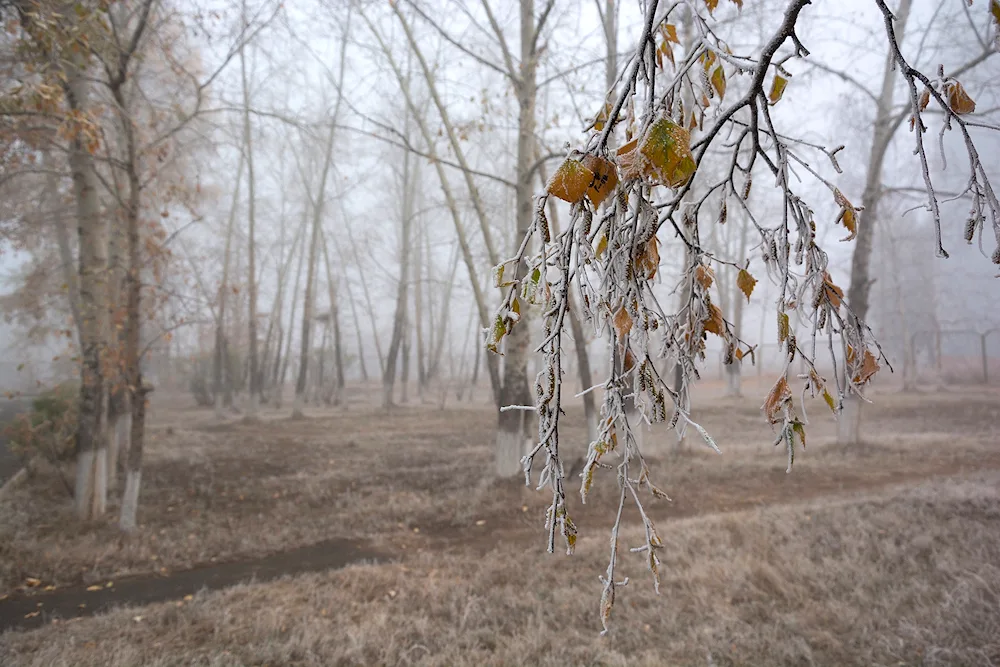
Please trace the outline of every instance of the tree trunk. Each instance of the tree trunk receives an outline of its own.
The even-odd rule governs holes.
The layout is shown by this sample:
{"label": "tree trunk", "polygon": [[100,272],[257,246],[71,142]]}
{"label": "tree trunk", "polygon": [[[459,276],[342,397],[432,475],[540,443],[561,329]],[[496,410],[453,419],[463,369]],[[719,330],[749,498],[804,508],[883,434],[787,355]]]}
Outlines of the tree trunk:
{"label": "tree trunk", "polygon": [[[515,194],[516,210],[516,221],[513,246],[517,247],[530,228],[533,218],[533,164],[535,160],[535,123],[536,84],[535,21],[533,0],[520,0],[520,59],[518,80],[515,86],[518,104],[518,134],[516,168],[517,178]],[[500,405],[525,405],[532,402],[527,375],[527,358],[529,353],[531,323],[530,308],[522,312],[522,318],[507,337],[505,346],[504,376]],[[523,409],[499,412],[495,454],[496,474],[501,477],[513,477],[523,473],[521,458],[525,453],[529,422]],[[527,266],[522,262],[515,267],[517,279],[523,278]]]}
{"label": "tree trunk", "polygon": [[[875,121],[862,200],[865,211],[859,225],[851,267],[851,282],[847,295],[847,301],[855,316],[862,321],[867,317],[871,285],[870,272],[870,261],[883,191],[882,186],[882,174],[885,155],[898,124],[893,122],[893,96],[897,70],[892,54],[887,52],[881,90],[877,102]],[[856,444],[860,442],[861,399],[852,392],[844,398],[844,408],[838,419],[838,442],[842,444]],[[896,14],[896,33],[898,44],[903,42],[912,0],[902,0]]]}
{"label": "tree trunk", "polygon": [[[73,136],[68,159],[75,197],[79,242],[80,335],[81,341],[81,386],[79,404],[79,419],[76,436],[77,467],[75,489],[76,514],[83,520],[102,517],[106,508],[106,460],[105,411],[106,389],[102,366],[108,335],[108,226],[101,213],[99,197],[99,182],[93,157],[84,145],[81,136]],[[67,72],[67,100],[72,110],[86,115],[89,91],[86,73],[82,68],[70,67]]]}
{"label": "tree trunk", "polygon": [[[243,99],[243,132],[246,155],[248,186],[248,296],[249,306],[248,329],[249,357],[249,373],[248,384],[249,398],[245,418],[252,421],[258,418],[260,396],[258,360],[257,319],[257,286],[255,232],[255,184],[251,125],[249,108],[250,102],[244,48],[242,43],[239,50]],[[244,17],[246,12],[246,7],[244,2]]]}
{"label": "tree trunk", "polygon": [[218,316],[216,323],[213,369],[213,392],[215,414],[218,419],[224,418],[224,403],[225,395],[230,390],[226,379],[228,363],[225,333],[226,319],[226,309],[229,291],[229,277],[232,241],[245,156],[241,150],[236,174],[237,178],[233,193],[227,227],[223,257],[223,270],[219,293]]}
{"label": "tree trunk", "polygon": [[[414,215],[414,204],[416,176],[411,164],[411,153],[404,152],[403,159],[400,252],[400,271],[397,291],[392,333],[383,376],[383,408],[390,409],[393,404],[393,391],[397,369],[397,360],[403,347],[407,345],[404,338],[408,340],[409,336],[405,334],[408,288],[410,276],[411,236],[412,223]],[[405,126],[409,129],[410,115],[408,110]],[[408,365],[408,360],[404,356],[404,366]]]}

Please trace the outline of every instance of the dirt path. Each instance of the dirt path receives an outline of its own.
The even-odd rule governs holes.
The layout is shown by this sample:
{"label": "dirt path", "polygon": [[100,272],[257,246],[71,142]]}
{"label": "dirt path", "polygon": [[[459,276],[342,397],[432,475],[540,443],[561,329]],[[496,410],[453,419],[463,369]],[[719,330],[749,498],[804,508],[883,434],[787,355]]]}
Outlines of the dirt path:
{"label": "dirt path", "polygon": [[[389,557],[364,540],[335,539],[257,559],[217,564],[160,576],[143,575],[120,579],[93,591],[81,586],[31,594],[18,593],[0,602],[0,630],[37,627],[56,618],[62,621],[95,614],[118,605],[139,605],[182,599],[203,589],[216,590],[253,580],[266,581],[285,576],[340,568],[363,561],[389,561]],[[752,477],[721,488],[715,484],[672,488],[677,501],[656,511],[653,519],[661,522],[705,514],[739,511],[754,508],[876,491],[895,486],[916,484],[935,477],[953,476],[974,472],[973,468],[953,462],[938,462],[914,469],[878,472],[855,469],[833,470],[829,474],[803,470],[799,474],[786,476],[783,472]],[[403,534],[396,539],[388,538],[393,554],[466,549],[489,551],[499,541],[529,544],[542,538],[535,518],[510,511],[503,516],[488,517],[484,525],[473,530],[445,522],[424,527],[420,534]],[[599,508],[588,505],[586,511],[576,518],[581,528],[594,529],[599,522]],[[1000,468],[1000,461],[992,458],[977,470]]]}

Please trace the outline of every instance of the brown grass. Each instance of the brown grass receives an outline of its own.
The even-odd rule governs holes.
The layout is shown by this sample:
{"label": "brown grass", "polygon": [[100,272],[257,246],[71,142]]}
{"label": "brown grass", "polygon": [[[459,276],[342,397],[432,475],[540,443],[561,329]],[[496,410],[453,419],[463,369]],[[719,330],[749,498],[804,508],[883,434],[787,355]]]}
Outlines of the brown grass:
{"label": "brown grass", "polygon": [[[272,413],[262,424],[215,424],[209,412],[169,406],[154,411],[137,536],[123,541],[116,528],[114,501],[107,523],[83,526],[76,523],[62,485],[54,476],[40,476],[0,502],[0,593],[20,586],[29,576],[59,586],[186,568],[193,565],[266,555],[332,537],[371,538],[387,552],[398,554],[443,543],[483,541],[487,533],[537,540],[547,497],[516,484],[491,482],[493,418],[487,405],[459,406],[442,411],[429,406],[401,408],[388,415],[360,404],[346,410],[321,412],[310,419],[292,422]],[[873,444],[851,452],[829,444],[833,425],[821,401],[811,404],[814,425],[809,428],[810,448],[798,457],[793,475],[784,475],[784,453],[770,449],[771,434],[759,414],[760,397],[737,400],[707,400],[694,416],[712,431],[726,452],[722,458],[708,452],[690,435],[691,450],[672,456],[669,435],[658,430],[645,436],[654,476],[675,501],[650,507],[659,520],[915,482],[931,476],[1000,467],[1000,451],[995,447],[1000,421],[1000,398],[995,391],[931,395],[879,395],[867,423]],[[612,513],[613,479],[599,477],[590,505],[570,507],[583,533],[603,538]],[[584,446],[580,415],[570,411],[565,441],[582,453]]]}
{"label": "brown grass", "polygon": [[544,555],[539,544],[497,543],[484,555],[471,545],[444,554],[427,552],[393,565],[372,565],[201,594],[180,606],[167,603],[1,637],[0,659],[9,666],[336,665],[992,665],[1000,660],[1000,474],[990,473],[926,483],[914,489],[832,502],[828,500],[680,520],[666,528],[662,596],[653,595],[640,556],[629,556],[625,568],[634,581],[621,592],[610,636],[599,638],[596,608],[607,545],[604,535],[585,536],[575,557]]}

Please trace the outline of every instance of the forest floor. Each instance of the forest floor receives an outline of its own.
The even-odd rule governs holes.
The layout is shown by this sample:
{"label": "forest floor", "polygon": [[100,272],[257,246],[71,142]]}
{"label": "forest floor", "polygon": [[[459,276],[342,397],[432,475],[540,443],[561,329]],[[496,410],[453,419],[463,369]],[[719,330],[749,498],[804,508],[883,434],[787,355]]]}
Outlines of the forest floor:
{"label": "forest floor", "polygon": [[[687,448],[677,453],[663,427],[644,434],[653,479],[674,499],[646,505],[664,540],[661,597],[655,597],[642,554],[623,555],[621,574],[632,582],[619,592],[610,636],[598,637],[599,576],[606,568],[608,532],[617,501],[612,473],[599,474],[587,506],[574,495],[569,509],[581,533],[576,556],[547,555],[542,523],[549,496],[517,483],[491,480],[493,419],[488,405],[405,405],[387,415],[358,393],[346,408],[315,410],[303,421],[266,411],[260,424],[217,423],[211,413],[163,400],[153,408],[138,535],[122,540],[113,520],[79,527],[57,475],[38,475],[0,500],[0,617],[3,627],[33,626],[55,618],[58,624],[0,635],[0,662],[6,665],[523,664],[991,664],[1000,661],[1000,391],[964,388],[919,395],[880,391],[866,414],[867,445],[847,449],[833,444],[833,423],[821,400],[810,403],[809,445],[786,476],[784,451],[770,448],[773,436],[758,412],[765,389],[748,382],[746,399],[719,399],[711,386],[701,392],[694,416],[716,437],[725,455],[715,455],[690,434]],[[564,442],[585,450],[581,414],[570,410]],[[626,512],[625,542],[641,543],[635,511]],[[83,619],[69,618],[121,603],[134,606]]]}

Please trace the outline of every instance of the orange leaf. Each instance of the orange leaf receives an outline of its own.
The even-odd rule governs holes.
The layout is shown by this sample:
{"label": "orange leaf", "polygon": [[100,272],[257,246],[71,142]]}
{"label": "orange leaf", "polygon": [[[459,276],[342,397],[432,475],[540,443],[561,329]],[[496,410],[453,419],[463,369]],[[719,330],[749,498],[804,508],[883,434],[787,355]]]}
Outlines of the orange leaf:
{"label": "orange leaf", "polygon": [[828,272],[825,272],[823,290],[824,294],[829,300],[834,308],[839,308],[843,299],[843,291],[833,283],[831,278]]}
{"label": "orange leaf", "polygon": [[576,203],[584,197],[594,177],[594,173],[581,162],[574,159],[566,159],[553,175],[547,186],[548,193],[570,203]]}
{"label": "orange leaf", "polygon": [[633,324],[633,319],[624,306],[621,306],[616,313],[614,317],[614,324],[619,339],[622,339],[629,334]]}
{"label": "orange leaf", "polygon": [[726,338],[725,322],[723,318],[721,310],[713,304],[708,304],[709,316],[703,322],[704,330],[723,338]]}
{"label": "orange leaf", "polygon": [[749,304],[750,297],[757,281],[750,273],[743,269],[740,269],[737,278],[737,285],[746,297]]}
{"label": "orange leaf", "polygon": [[696,279],[701,286],[706,290],[710,288],[714,279],[714,271],[708,266],[701,264],[699,264],[696,270]]}
{"label": "orange leaf", "polygon": [[617,152],[618,164],[624,179],[635,179],[640,178],[643,174],[643,159],[641,153],[638,148],[639,138],[635,138],[618,148]]}
{"label": "orange leaf", "polygon": [[975,103],[972,99],[966,92],[961,84],[957,80],[946,85],[946,90],[948,97],[949,105],[956,114],[965,114],[974,112],[976,107]]}
{"label": "orange leaf", "polygon": [[778,416],[785,403],[792,400],[792,393],[788,385],[786,378],[782,376],[771,389],[762,407],[766,417],[771,424],[775,424],[782,421]]}
{"label": "orange leaf", "polygon": [[718,0],[704,0],[705,4],[711,14],[716,9],[718,4]]}
{"label": "orange leaf", "polygon": [[855,375],[853,379],[856,384],[865,384],[878,372],[880,368],[875,357],[870,351],[866,349],[863,354],[861,367]]}
{"label": "orange leaf", "polygon": [[592,172],[593,176],[586,193],[595,208],[599,206],[616,187],[618,182],[617,171],[614,164],[608,160],[592,155],[586,155],[583,160],[583,165]]}

